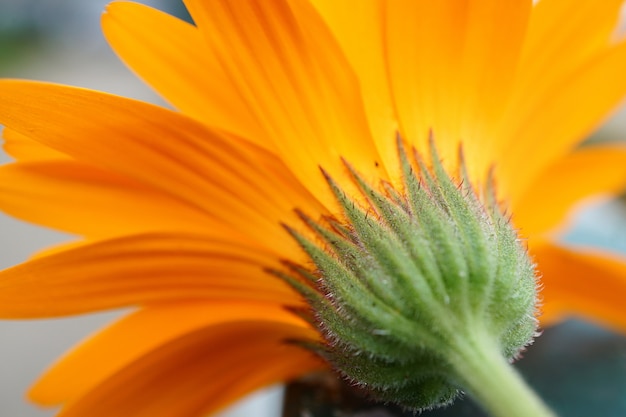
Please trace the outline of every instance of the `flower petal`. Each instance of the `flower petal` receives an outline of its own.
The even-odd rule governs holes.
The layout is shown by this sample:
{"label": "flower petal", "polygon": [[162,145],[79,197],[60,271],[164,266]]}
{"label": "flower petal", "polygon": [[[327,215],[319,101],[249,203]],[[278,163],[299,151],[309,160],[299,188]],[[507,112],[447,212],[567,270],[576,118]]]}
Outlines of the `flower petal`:
{"label": "flower petal", "polygon": [[202,211],[208,216],[260,242],[268,242],[285,256],[300,254],[299,248],[288,238],[278,223],[298,219],[292,211],[295,206],[312,213],[324,212],[310,192],[302,187],[276,156],[260,148],[229,135],[210,130],[189,118],[149,104],[93,91],[43,83],[4,80],[0,82],[0,123],[22,134],[84,162],[146,184],[180,200],[184,203]]}
{"label": "flower petal", "polygon": [[234,133],[265,147],[271,146],[265,135],[239,95],[235,94],[236,89],[220,65],[213,50],[194,26],[147,6],[129,2],[115,2],[108,5],[102,17],[102,29],[109,43],[119,56],[147,82],[151,85],[173,105],[184,113],[205,123]]}
{"label": "flower petal", "polygon": [[335,202],[319,169],[320,165],[346,187],[353,187],[349,174],[339,158],[343,156],[358,169],[378,178],[385,177],[371,136],[363,108],[358,82],[342,52],[323,21],[308,2],[293,0],[213,1],[187,0],[186,4],[195,22],[215,49],[222,64],[241,94],[275,143],[279,153],[299,179],[329,206],[335,207]]}
{"label": "flower petal", "polygon": [[[203,228],[210,228],[215,233],[222,228],[204,214],[153,188],[109,172],[67,158],[52,160],[11,164],[0,166],[0,208],[5,212],[20,219],[91,238],[101,238],[150,231],[182,231],[193,232]],[[28,158],[54,156],[50,153],[29,153]]]}
{"label": "flower petal", "polygon": [[538,242],[531,245],[531,252],[539,266],[543,288],[542,292],[543,306],[542,323],[547,324],[569,317],[585,318],[610,327],[622,332],[626,330],[626,316],[624,312],[624,297],[626,293],[626,258],[604,252],[569,248],[546,242]]}
{"label": "flower petal", "polygon": [[232,239],[210,237],[205,235],[173,234],[162,233],[131,236],[90,243],[42,256],[0,272],[0,316],[7,318],[28,318],[60,316],[128,306],[147,305],[166,300],[203,299],[260,300],[292,305],[302,305],[302,300],[286,284],[265,272],[264,268],[277,266],[274,256],[261,248]]}
{"label": "flower petal", "polygon": [[355,71],[360,85],[368,121],[381,158],[391,178],[399,178],[400,174],[398,165],[397,146],[394,139],[398,128],[387,75],[387,65],[385,61],[384,26],[384,0],[376,0],[359,2],[330,0],[312,0],[312,2],[330,28]]}
{"label": "flower petal", "polygon": [[511,210],[513,214],[513,219],[517,226],[525,236],[532,236],[550,231],[558,226],[563,227],[569,212],[584,199],[611,196],[618,194],[626,189],[626,146],[612,145],[597,145],[583,148],[559,160],[546,169],[532,184],[518,202],[512,202]]}
{"label": "flower petal", "polygon": [[386,42],[390,80],[402,134],[423,153],[428,149],[429,132],[433,131],[441,158],[452,167],[457,161],[458,144],[462,141],[472,144],[464,149],[471,173],[484,177],[493,159],[493,132],[490,130],[502,110],[504,100],[513,80],[512,75],[519,58],[531,5],[531,1],[521,0],[503,2],[498,0],[460,1],[456,0],[426,1],[387,1]]}
{"label": "flower petal", "polygon": [[[32,389],[30,396],[39,403],[50,405],[65,402],[66,406],[60,415],[65,417],[82,415],[105,416],[124,414],[136,416],[201,416],[219,409],[252,390],[308,372],[321,366],[321,362],[309,352],[284,342],[288,340],[309,340],[318,338],[317,333],[292,315],[276,306],[250,303],[229,303],[207,304],[191,303],[165,306],[140,311],[120,321],[89,340],[51,369]],[[83,372],[88,366],[91,372]]]}
{"label": "flower petal", "polygon": [[6,153],[18,161],[35,161],[44,160],[71,159],[68,155],[45,146],[33,140],[27,136],[18,133],[9,129],[3,129],[2,133],[2,137],[4,141],[3,148]]}
{"label": "flower petal", "polygon": [[[512,113],[503,119],[501,136],[508,138],[497,166],[500,182],[514,195],[525,191],[543,170],[557,159],[567,154],[609,115],[610,111],[614,110],[626,94],[626,85],[623,81],[626,70],[626,41],[625,41],[599,53],[583,65],[555,80],[541,96],[534,98],[533,106],[526,111],[522,108],[511,109]],[[522,171],[526,175],[518,175]]]}
{"label": "flower petal", "polygon": [[575,2],[564,0],[543,0],[534,6],[524,47],[523,56],[519,66],[516,88],[512,94],[508,118],[515,118],[530,111],[539,104],[550,88],[594,56],[608,48],[616,29],[623,0],[610,0],[599,2],[592,0],[582,0]]}

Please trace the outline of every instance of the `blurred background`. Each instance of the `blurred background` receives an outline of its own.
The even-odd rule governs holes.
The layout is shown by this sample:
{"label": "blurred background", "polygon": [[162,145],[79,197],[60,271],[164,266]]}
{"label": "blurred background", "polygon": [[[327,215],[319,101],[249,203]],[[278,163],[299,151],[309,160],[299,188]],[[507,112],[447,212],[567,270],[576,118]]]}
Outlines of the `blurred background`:
{"label": "blurred background", "polygon": [[[165,105],[158,97],[119,62],[104,41],[99,28],[99,16],[108,0],[0,0],[0,77],[23,78],[58,82],[101,90]],[[563,417],[587,416],[620,417],[626,415],[626,338],[588,323],[571,321],[546,330],[519,365],[522,371],[548,402],[558,408]],[[44,417],[53,415],[52,411],[37,408],[26,401],[24,394],[30,384],[44,368],[75,343],[117,317],[121,313],[107,313],[59,320],[0,321],[0,417]],[[621,200],[596,203],[576,213],[576,226],[564,239],[576,244],[599,246],[626,254],[626,207]],[[21,223],[0,214],[0,268],[8,267],[26,259],[35,250],[62,240],[64,236],[56,232]],[[254,397],[245,404],[228,411],[223,416],[274,417],[280,415],[281,387],[274,387]],[[593,140],[626,140],[626,111],[621,111],[594,136]],[[178,0],[139,1],[189,20],[183,5]],[[425,416],[477,416],[478,411],[465,400],[445,412],[424,413]],[[9,162],[8,158],[0,152],[0,162]]]}

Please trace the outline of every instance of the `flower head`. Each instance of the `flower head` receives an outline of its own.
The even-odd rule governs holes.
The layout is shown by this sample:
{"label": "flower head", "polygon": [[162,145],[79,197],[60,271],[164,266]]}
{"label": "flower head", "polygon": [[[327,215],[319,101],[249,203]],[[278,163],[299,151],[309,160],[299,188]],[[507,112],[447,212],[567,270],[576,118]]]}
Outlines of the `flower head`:
{"label": "flower head", "polygon": [[[512,0],[445,1],[381,0],[356,3],[319,0],[186,0],[195,27],[142,5],[124,2],[111,3],[103,18],[104,33],[119,55],[174,106],[178,112],[99,92],[48,84],[10,80],[0,81],[0,123],[4,125],[5,148],[17,161],[0,168],[0,208],[17,217],[78,235],[79,241],[38,255],[28,262],[0,272],[0,315],[6,318],[50,317],[132,306],[138,309],[85,342],[51,369],[34,387],[30,397],[44,405],[64,404],[60,416],[200,416],[223,407],[253,389],[325,367],[324,361],[292,341],[322,342],[319,328],[291,312],[313,307],[278,275],[286,266],[310,266],[311,251],[302,250],[305,237],[323,247],[319,237],[303,228],[303,216],[312,227],[325,218],[345,237],[345,206],[329,186],[329,177],[358,209],[381,213],[374,197],[380,193],[401,205],[406,201],[406,170],[398,156],[398,134],[406,148],[428,156],[432,136],[438,155],[426,160],[422,174],[435,167],[476,193],[481,204],[510,214],[542,276],[545,324],[569,315],[580,315],[625,331],[622,297],[626,288],[626,263],[607,254],[568,248],[556,242],[571,208],[586,197],[618,193],[626,184],[626,148],[615,145],[576,147],[625,95],[626,45],[614,32],[622,1]],[[499,201],[489,203],[480,190],[492,183]],[[459,164],[459,148],[463,150],[465,164]],[[296,267],[300,275],[315,270]],[[517,349],[527,341],[515,339]]]}

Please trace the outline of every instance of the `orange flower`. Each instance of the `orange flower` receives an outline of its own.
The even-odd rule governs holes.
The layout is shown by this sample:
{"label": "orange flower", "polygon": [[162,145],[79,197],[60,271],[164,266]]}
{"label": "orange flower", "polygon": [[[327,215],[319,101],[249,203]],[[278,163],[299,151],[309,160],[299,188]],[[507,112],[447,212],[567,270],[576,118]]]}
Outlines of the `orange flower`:
{"label": "orange flower", "polygon": [[368,181],[397,183],[400,173],[395,145],[396,131],[415,148],[425,151],[431,130],[442,159],[452,173],[461,143],[472,180],[481,185],[492,169],[499,194],[528,243],[542,276],[545,324],[573,314],[626,331],[622,300],[626,290],[626,262],[607,253],[569,248],[556,242],[572,208],[588,197],[617,194],[626,186],[626,147],[615,145],[575,147],[626,95],[626,45],[614,32],[622,1],[531,0],[425,1],[372,0],[368,2],[280,0],[264,1],[186,0],[195,27],[147,7],[126,2],[111,3],[102,21],[106,37],[122,58],[181,112],[97,92],[48,84],[10,80],[0,81],[0,115],[7,151],[18,161],[0,168],[0,207],[12,216],[79,235],[79,242],[40,254],[32,260],[0,273],[0,316],[7,318],[53,317],[135,305],[139,309],[84,343],[54,366],[31,390],[31,398],[43,405],[64,404],[60,416],[201,416],[221,408],[255,388],[301,375],[324,366],[314,355],[283,340],[318,338],[318,333],[284,307],[304,307],[304,302],[291,288],[264,270],[281,267],[281,260],[304,263],[307,257],[280,224],[300,225],[294,208],[314,217],[338,213],[319,166],[349,191],[355,189],[340,157],[346,158]]}

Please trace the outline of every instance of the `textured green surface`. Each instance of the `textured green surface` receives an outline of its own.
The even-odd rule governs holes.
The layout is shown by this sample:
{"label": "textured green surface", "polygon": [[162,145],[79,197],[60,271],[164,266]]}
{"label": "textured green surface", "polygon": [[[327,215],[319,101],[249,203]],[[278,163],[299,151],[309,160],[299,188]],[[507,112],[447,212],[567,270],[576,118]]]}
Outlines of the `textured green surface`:
{"label": "textured green surface", "polygon": [[[513,357],[533,338],[537,324],[535,319],[536,287],[534,268],[509,221],[501,213],[489,188],[482,192],[470,188],[468,180],[453,179],[443,168],[433,144],[429,167],[421,154],[414,153],[412,161],[398,137],[398,154],[403,170],[403,187],[399,191],[386,184],[370,184],[346,163],[354,181],[372,205],[365,208],[348,195],[327,175],[327,181],[343,211],[344,219],[327,219],[323,224],[299,212],[304,223],[317,234],[319,239],[311,241],[290,226],[286,228],[307,253],[316,268],[311,270],[289,264],[291,275],[275,272],[306,297],[314,312],[309,319],[326,339],[324,344],[314,349],[354,384],[364,388],[378,398],[418,410],[448,403],[458,396],[462,387],[489,404],[508,410],[505,400],[487,401],[503,385],[497,385],[485,392],[484,388],[494,381],[485,377],[499,369],[500,384],[509,376],[508,365],[498,356]],[[521,404],[534,404],[533,400],[526,401],[520,397]],[[519,381],[515,375],[509,382]]]}
{"label": "textured green surface", "polygon": [[[626,337],[612,333],[586,323],[572,321],[547,330],[526,353],[516,366],[549,405],[562,417],[626,417]],[[398,408],[389,408],[379,404],[370,404],[359,397],[349,398],[346,393],[332,397],[324,395],[320,387],[310,385],[299,390],[293,386],[289,388],[286,400],[287,407],[284,417],[398,417],[413,416],[413,413],[402,413]],[[422,417],[482,417],[487,416],[468,399],[461,399],[447,409],[423,412]]]}

